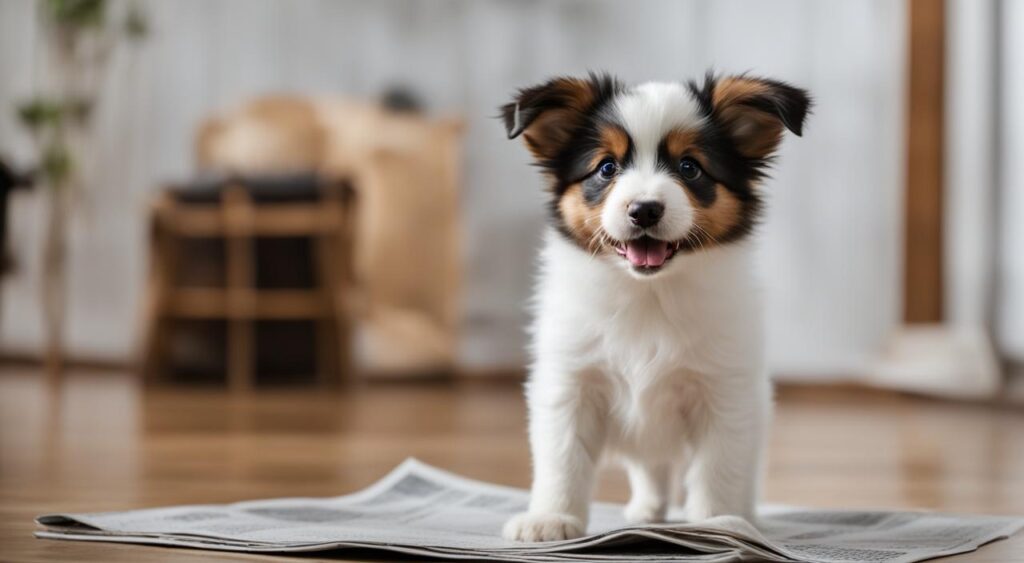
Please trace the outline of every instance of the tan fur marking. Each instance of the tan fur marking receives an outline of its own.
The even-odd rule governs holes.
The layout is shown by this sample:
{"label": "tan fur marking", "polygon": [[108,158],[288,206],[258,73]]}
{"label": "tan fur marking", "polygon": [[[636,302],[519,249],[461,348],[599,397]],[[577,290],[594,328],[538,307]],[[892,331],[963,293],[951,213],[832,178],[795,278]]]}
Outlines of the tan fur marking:
{"label": "tan fur marking", "polygon": [[614,158],[618,163],[624,160],[629,149],[629,136],[621,127],[614,125],[608,125],[603,127],[600,133],[601,139],[601,150],[595,152],[589,163],[591,169],[595,169],[602,160],[610,156]]}
{"label": "tan fur marking", "polygon": [[758,81],[739,77],[728,77],[720,80],[715,86],[712,98],[712,101],[715,107],[730,105],[743,100],[759,95],[765,94],[768,90],[764,84]]}
{"label": "tan fur marking", "polygon": [[593,103],[594,95],[590,84],[586,80],[565,78],[559,81],[557,87],[568,102],[564,109],[550,110],[537,117],[524,132],[524,142],[535,157],[541,159],[552,158],[560,147],[570,141],[569,134]]}
{"label": "tan fur marking", "polygon": [[619,161],[624,160],[629,149],[629,137],[625,130],[618,126],[606,126],[601,133],[602,145]]}
{"label": "tan fur marking", "polygon": [[733,193],[720,184],[715,184],[716,198],[713,204],[707,208],[695,208],[697,215],[697,223],[711,238],[716,239],[723,237],[740,221],[742,205]]}
{"label": "tan fur marking", "polygon": [[762,158],[771,153],[780,142],[784,127],[777,117],[742,103],[756,96],[769,95],[771,90],[764,84],[756,80],[733,77],[723,79],[715,86],[712,101],[719,116],[728,125],[740,151],[747,156]]}
{"label": "tan fur marking", "polygon": [[[666,148],[669,154],[677,158],[681,157],[689,151],[692,153],[696,150],[696,145],[700,134],[694,130],[673,130],[667,134],[664,140]],[[696,157],[695,153],[690,155]]]}
{"label": "tan fur marking", "polygon": [[559,202],[559,211],[565,224],[568,228],[573,238],[582,246],[592,253],[600,249],[603,243],[599,235],[602,203],[590,208],[586,203],[583,196],[582,185],[573,183],[564,193]]}
{"label": "tan fur marking", "polygon": [[594,93],[589,82],[585,80],[577,78],[565,79],[563,84],[564,92],[571,102],[568,106],[577,111],[582,112],[587,110],[594,101]]}
{"label": "tan fur marking", "polygon": [[539,159],[553,158],[559,148],[569,141],[569,133],[573,124],[578,117],[575,112],[567,110],[549,110],[536,118],[523,135],[524,142],[533,155]]}
{"label": "tan fur marking", "polygon": [[666,149],[669,155],[674,159],[679,159],[685,156],[693,158],[706,170],[708,166],[708,159],[701,149],[698,143],[700,136],[699,132],[695,130],[675,130],[668,133],[665,138]]}

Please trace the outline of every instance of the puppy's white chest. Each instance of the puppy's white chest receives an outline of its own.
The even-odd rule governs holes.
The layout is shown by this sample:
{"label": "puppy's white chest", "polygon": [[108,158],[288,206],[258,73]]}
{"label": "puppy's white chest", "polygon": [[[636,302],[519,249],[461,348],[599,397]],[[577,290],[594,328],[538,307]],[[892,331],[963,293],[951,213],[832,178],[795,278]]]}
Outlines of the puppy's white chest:
{"label": "puppy's white chest", "polygon": [[607,388],[610,392],[606,397],[608,408],[608,445],[610,450],[633,456],[642,456],[647,459],[670,459],[676,457],[684,445],[700,431],[700,422],[706,402],[704,387],[694,375],[678,371],[643,382],[627,379],[618,374],[609,373],[605,375],[613,383]]}
{"label": "puppy's white chest", "polygon": [[601,314],[614,321],[604,323],[601,331],[596,354],[603,359],[603,368],[619,375],[634,385],[647,386],[684,367],[695,354],[694,345],[700,336],[693,321],[687,317],[686,312],[666,307],[653,292],[633,297],[629,302],[620,304]]}

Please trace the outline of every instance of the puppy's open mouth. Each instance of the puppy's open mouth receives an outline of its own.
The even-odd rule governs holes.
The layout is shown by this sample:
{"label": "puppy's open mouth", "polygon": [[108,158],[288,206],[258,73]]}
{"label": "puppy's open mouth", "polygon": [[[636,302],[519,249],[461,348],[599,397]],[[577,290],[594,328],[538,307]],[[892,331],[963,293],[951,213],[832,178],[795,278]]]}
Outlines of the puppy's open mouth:
{"label": "puppy's open mouth", "polygon": [[681,243],[665,241],[647,236],[643,236],[626,242],[620,242],[615,245],[616,252],[628,261],[635,270],[642,273],[654,273],[663,267],[675,254]]}

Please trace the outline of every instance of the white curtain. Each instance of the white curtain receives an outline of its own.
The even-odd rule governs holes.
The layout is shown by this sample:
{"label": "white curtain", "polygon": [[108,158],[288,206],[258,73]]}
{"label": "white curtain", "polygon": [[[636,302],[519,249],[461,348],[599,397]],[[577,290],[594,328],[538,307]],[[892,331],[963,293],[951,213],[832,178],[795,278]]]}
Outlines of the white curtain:
{"label": "white curtain", "polygon": [[[750,71],[807,86],[817,101],[803,139],[787,139],[773,177],[766,185],[771,201],[763,239],[770,328],[769,354],[776,373],[807,377],[842,376],[862,371],[899,320],[900,203],[903,183],[904,4],[887,0],[779,0],[768,2],[737,0],[536,1],[258,0],[142,1],[151,18],[152,34],[133,55],[117,59],[99,115],[100,143],[93,179],[72,227],[69,337],[72,354],[125,359],[133,346],[145,267],[146,202],[165,180],[185,178],[191,169],[192,134],[196,123],[207,113],[269,90],[373,96],[392,83],[405,83],[419,91],[432,109],[465,115],[468,124],[463,205],[467,235],[462,364],[475,369],[521,365],[534,252],[544,220],[542,183],[519,144],[508,142],[493,115],[514,89],[556,74],[608,70],[629,81],[699,78],[710,67],[722,72]],[[41,212],[39,194],[18,197],[12,209],[13,247],[23,267],[4,282],[0,345],[4,350],[38,350],[41,334],[36,299]],[[31,94],[35,11],[30,0],[5,0],[0,9],[0,150],[27,159],[26,139],[14,121],[10,104]]]}

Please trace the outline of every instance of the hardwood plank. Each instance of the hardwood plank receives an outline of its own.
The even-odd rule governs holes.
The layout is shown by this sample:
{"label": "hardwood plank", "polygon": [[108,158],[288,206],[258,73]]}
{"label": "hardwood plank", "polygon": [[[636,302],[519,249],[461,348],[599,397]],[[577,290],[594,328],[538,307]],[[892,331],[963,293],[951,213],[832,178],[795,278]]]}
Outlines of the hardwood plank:
{"label": "hardwood plank", "polygon": [[[50,390],[34,367],[0,369],[0,561],[133,561],[296,560],[150,547],[34,540],[32,517],[45,512],[113,510],[186,503],[218,503],[283,496],[325,496],[341,494],[370,484],[409,455],[468,476],[515,486],[528,487],[530,470],[521,386],[512,384],[400,384],[352,386],[333,394],[317,388],[261,390],[241,395],[210,388],[147,388],[130,373],[70,373],[62,387]],[[822,389],[803,387],[780,390],[763,498],[770,502],[825,507],[921,508],[970,513],[1024,514],[1024,412],[983,405],[956,404],[848,388]],[[1019,535],[949,562],[1024,562],[1024,535]],[[625,477],[615,468],[602,473],[599,498],[624,502],[628,493]]]}

